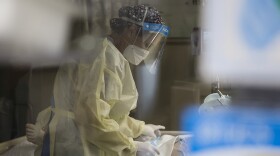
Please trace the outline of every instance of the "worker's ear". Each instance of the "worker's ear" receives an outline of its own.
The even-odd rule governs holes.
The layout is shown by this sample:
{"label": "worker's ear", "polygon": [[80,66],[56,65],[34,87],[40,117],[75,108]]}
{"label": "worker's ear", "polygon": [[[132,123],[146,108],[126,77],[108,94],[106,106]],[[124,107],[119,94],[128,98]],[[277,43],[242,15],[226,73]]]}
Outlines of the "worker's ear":
{"label": "worker's ear", "polygon": [[139,28],[135,25],[133,24],[130,26],[125,28],[122,34],[121,33],[122,38],[124,38],[129,41],[133,42],[137,36]]}
{"label": "worker's ear", "polygon": [[127,30],[128,34],[131,39],[135,39],[137,36],[139,30],[139,26],[138,28],[135,24],[132,24],[131,26],[127,28]]}

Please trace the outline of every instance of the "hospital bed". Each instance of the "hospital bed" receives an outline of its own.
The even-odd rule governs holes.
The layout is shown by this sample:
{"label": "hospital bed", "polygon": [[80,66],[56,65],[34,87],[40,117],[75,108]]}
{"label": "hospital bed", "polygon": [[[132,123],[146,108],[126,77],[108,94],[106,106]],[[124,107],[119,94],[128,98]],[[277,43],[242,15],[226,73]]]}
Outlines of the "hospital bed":
{"label": "hospital bed", "polygon": [[[161,152],[161,156],[186,156],[189,154],[187,154],[189,149],[188,144],[189,146],[189,139],[191,138],[191,134],[189,132],[177,131],[161,131],[162,135],[161,140],[163,142],[158,142],[156,143],[154,142],[156,146],[158,146]],[[8,141],[1,143],[0,144],[0,156],[33,156],[37,145],[34,144],[30,142],[28,142],[26,136],[25,136],[18,138]],[[165,149],[166,147],[170,147],[170,143],[175,145],[174,146],[171,150],[172,152],[170,155],[170,149]],[[172,141],[171,139],[173,139],[173,143]]]}

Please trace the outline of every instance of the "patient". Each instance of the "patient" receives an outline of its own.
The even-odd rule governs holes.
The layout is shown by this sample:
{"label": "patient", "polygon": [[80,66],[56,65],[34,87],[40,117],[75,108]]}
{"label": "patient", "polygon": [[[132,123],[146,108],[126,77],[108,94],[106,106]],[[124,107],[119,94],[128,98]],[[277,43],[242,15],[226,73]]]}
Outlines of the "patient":
{"label": "patient", "polygon": [[50,119],[51,111],[50,107],[49,107],[45,109],[38,114],[35,125],[30,123],[26,124],[26,136],[28,141],[33,143],[37,145],[38,145],[36,149],[34,154],[35,156],[38,155],[38,156],[41,155],[42,146],[43,140],[44,135],[47,128],[48,127],[46,127]]}

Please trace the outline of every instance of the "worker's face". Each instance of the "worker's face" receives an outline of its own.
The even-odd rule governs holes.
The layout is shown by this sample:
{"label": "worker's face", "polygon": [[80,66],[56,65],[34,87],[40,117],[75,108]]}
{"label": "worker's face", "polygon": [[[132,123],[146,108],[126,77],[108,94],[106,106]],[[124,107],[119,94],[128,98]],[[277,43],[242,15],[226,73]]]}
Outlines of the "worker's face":
{"label": "worker's face", "polygon": [[127,43],[127,47],[129,45],[135,45],[141,48],[146,49],[148,48],[155,37],[155,35],[152,35],[148,32],[142,31],[142,28],[138,26],[134,25],[131,26],[125,30],[123,35],[124,41],[125,42]]}
{"label": "worker's face", "polygon": [[143,31],[141,27],[134,25],[131,26],[125,30],[125,32],[123,35],[124,41],[126,44],[126,46],[131,45],[135,45],[141,48],[151,51],[159,51],[160,49],[163,45],[164,37],[159,33],[152,33],[147,31]]}

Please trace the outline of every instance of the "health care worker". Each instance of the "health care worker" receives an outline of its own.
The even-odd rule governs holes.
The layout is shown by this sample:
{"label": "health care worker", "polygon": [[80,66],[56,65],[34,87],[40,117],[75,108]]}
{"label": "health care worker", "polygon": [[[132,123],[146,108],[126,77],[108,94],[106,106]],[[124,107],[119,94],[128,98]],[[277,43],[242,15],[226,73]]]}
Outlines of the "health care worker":
{"label": "health care worker", "polygon": [[129,64],[139,65],[143,60],[151,72],[155,70],[163,49],[169,29],[164,23],[159,13],[155,8],[144,5],[122,7],[119,11],[119,18],[111,19],[110,23],[112,30],[112,34],[106,39],[97,44],[98,54],[91,58],[72,61],[60,67],[55,80],[54,91],[54,103],[52,107],[52,117],[48,125],[48,129],[44,137],[44,141],[42,155],[68,156],[80,156],[84,155],[91,156],[97,155],[116,156],[132,156],[141,153],[154,155],[159,154],[158,149],[149,143],[133,140],[141,135],[156,137],[155,132],[165,127],[157,125],[146,124],[129,116],[130,111],[136,108],[138,93],[132,75]]}

